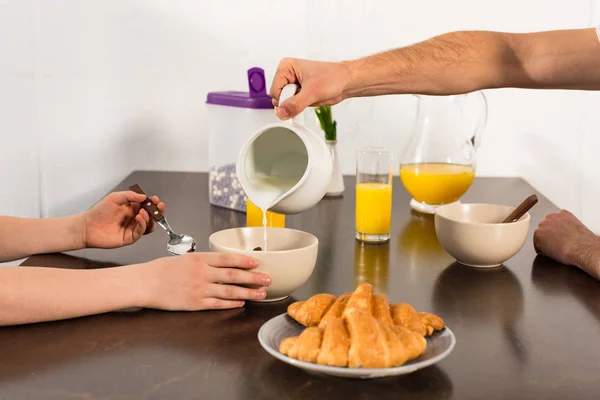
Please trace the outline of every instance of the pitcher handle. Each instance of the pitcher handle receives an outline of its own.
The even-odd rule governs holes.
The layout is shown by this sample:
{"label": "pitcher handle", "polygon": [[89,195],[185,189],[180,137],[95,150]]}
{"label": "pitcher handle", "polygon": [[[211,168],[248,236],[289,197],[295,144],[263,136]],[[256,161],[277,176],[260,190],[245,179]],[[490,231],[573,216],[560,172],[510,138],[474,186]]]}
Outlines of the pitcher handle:
{"label": "pitcher handle", "polygon": [[[284,86],[281,92],[279,100],[279,104],[281,104],[296,94],[300,87],[300,86],[296,84],[291,83]],[[296,122],[299,115],[289,120],[291,122]]]}
{"label": "pitcher handle", "polygon": [[485,95],[482,91],[478,91],[473,93],[480,95],[483,101],[483,112],[477,122],[475,132],[471,140],[475,150],[477,151],[481,144],[482,136],[486,126],[487,122],[488,107],[487,103],[487,99]]}

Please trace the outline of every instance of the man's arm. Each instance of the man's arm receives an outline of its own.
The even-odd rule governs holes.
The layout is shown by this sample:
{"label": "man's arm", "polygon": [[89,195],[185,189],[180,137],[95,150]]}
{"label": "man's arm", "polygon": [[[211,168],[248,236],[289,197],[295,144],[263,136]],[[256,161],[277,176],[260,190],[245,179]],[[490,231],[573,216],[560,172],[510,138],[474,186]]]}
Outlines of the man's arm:
{"label": "man's arm", "polygon": [[552,31],[520,34],[480,31],[447,33],[413,45],[377,54],[353,61],[330,63],[291,59],[282,60],[275,76],[270,94],[277,106],[281,89],[288,83],[298,83],[302,86],[300,92],[280,106],[277,114],[283,119],[295,116],[306,107],[337,103],[345,98],[394,94],[425,94],[444,95],[464,93],[482,89],[506,87],[564,89],[600,89],[600,43],[594,28],[588,29]]}
{"label": "man's arm", "polygon": [[79,249],[84,247],[85,241],[85,223],[83,214],[59,218],[28,219],[4,216],[0,217],[0,262],[16,260],[35,254],[59,252]]}
{"label": "man's arm", "polygon": [[550,89],[600,89],[600,44],[595,29],[582,29],[516,34],[480,31],[448,33],[408,47],[368,57],[348,63],[351,74],[346,91],[348,97],[409,93],[444,95],[470,92],[481,89],[507,87]]}

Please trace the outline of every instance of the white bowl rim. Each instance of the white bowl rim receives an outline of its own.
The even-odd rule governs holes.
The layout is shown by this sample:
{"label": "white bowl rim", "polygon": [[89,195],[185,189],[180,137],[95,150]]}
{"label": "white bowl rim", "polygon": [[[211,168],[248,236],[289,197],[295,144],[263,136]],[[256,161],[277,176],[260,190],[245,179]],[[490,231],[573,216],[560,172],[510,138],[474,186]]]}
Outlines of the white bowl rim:
{"label": "white bowl rim", "polygon": [[[267,227],[268,230],[285,230],[299,233],[305,235],[314,240],[314,242],[306,246],[285,250],[276,250],[258,251],[238,249],[230,246],[224,245],[219,243],[218,245],[227,251],[256,256],[259,254],[280,254],[284,253],[287,254],[306,250],[318,246],[319,242],[318,238],[314,235],[308,232],[290,228],[272,227]],[[228,231],[265,229],[262,227],[255,227],[243,227],[229,228],[212,233],[209,237],[209,245],[214,242],[214,237],[219,234]]]}
{"label": "white bowl rim", "polygon": [[517,221],[510,223],[505,224],[500,222],[496,223],[473,222],[467,221],[458,220],[441,214],[437,211],[447,208],[455,207],[472,206],[480,207],[481,206],[486,206],[503,207],[515,209],[517,207],[506,205],[501,204],[485,203],[453,203],[438,207],[435,212],[435,217],[439,217],[444,220],[456,223],[463,225],[474,226],[513,226],[523,224],[528,224],[531,218],[529,212],[525,213],[523,217]]}

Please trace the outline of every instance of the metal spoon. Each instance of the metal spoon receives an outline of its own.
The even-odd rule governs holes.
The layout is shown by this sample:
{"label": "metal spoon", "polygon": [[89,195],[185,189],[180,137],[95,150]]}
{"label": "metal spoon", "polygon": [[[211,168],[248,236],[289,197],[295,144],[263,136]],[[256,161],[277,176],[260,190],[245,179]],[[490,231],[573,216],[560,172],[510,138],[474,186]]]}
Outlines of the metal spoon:
{"label": "metal spoon", "polygon": [[130,190],[146,196],[146,199],[141,204],[142,208],[146,210],[151,217],[168,233],[169,237],[167,245],[167,251],[173,255],[181,255],[195,251],[196,244],[194,240],[190,235],[184,234],[178,234],[173,231],[164,216],[152,202],[141,188],[138,184],[130,186]]}

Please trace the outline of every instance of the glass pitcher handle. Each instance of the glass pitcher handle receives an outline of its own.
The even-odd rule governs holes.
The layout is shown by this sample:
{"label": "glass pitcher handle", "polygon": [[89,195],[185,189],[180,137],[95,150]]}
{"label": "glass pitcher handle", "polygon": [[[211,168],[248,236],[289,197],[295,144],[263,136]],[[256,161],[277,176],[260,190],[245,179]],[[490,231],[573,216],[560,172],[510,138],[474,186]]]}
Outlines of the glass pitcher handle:
{"label": "glass pitcher handle", "polygon": [[482,91],[472,92],[473,95],[477,95],[481,96],[483,109],[477,122],[475,133],[471,139],[471,143],[473,144],[475,150],[478,150],[481,144],[482,136],[485,129],[487,123],[488,107],[487,103],[487,99],[485,95]]}

